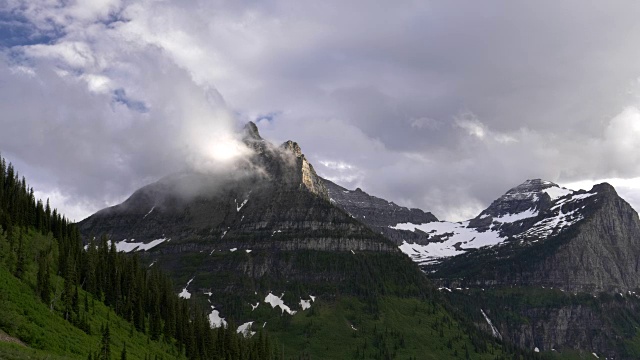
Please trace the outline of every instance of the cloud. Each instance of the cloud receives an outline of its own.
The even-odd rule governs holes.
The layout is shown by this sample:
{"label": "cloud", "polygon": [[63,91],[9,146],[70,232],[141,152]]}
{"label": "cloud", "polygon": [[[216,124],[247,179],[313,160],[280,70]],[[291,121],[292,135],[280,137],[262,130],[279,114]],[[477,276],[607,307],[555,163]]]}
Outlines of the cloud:
{"label": "cloud", "polygon": [[320,174],[407,206],[418,206],[442,218],[461,219],[487,206],[493,199],[530,177],[566,183],[587,179],[640,177],[638,138],[640,55],[640,25],[635,15],[640,4],[565,2],[516,3],[499,1],[458,3],[405,1],[373,4],[369,1],[308,3],[286,0],[262,2],[182,1],[7,1],[7,11],[0,15],[0,34],[15,29],[2,45],[0,82],[12,85],[0,88],[3,131],[0,135],[3,153],[26,166],[31,179],[51,193],[57,191],[71,200],[77,194],[80,206],[91,210],[122,199],[138,186],[178,168],[185,162],[209,167],[211,162],[196,154],[234,154],[237,144],[231,135],[238,122],[257,119],[263,135],[275,141],[296,140]]}

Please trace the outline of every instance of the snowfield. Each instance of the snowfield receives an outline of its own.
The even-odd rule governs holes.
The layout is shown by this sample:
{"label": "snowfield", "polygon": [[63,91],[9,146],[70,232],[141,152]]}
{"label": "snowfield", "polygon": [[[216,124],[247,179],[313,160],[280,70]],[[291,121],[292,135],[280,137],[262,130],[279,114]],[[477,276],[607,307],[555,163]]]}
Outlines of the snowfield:
{"label": "snowfield", "polygon": [[[420,224],[408,223],[401,223],[389,228],[399,230],[420,231],[428,234],[433,241],[426,244],[411,243],[404,241],[399,247],[401,251],[407,255],[414,261],[420,264],[431,264],[438,263],[444,258],[460,255],[471,249],[497,246],[502,244],[509,239],[500,233],[500,228],[506,224],[510,224],[533,218],[538,219],[534,224],[520,233],[514,235],[511,239],[534,243],[559,233],[584,218],[580,211],[587,205],[580,206],[583,201],[596,193],[586,193],[578,194],[574,191],[556,186],[552,186],[539,192],[506,193],[502,198],[511,201],[515,199],[532,201],[532,208],[517,213],[507,214],[492,218],[492,222],[489,230],[481,231],[469,226],[470,221],[459,222],[455,223],[443,221]],[[539,200],[542,193],[548,194],[552,201],[552,206],[541,214],[538,209]],[[574,210],[565,212],[562,210],[569,203]],[[490,217],[484,210],[479,218],[484,219]]]}

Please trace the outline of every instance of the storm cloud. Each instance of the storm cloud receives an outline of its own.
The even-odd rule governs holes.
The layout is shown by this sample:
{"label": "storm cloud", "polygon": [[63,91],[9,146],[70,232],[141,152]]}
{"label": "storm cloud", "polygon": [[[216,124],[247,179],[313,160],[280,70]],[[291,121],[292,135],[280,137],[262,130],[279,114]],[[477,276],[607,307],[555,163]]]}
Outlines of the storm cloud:
{"label": "storm cloud", "polygon": [[370,193],[407,206],[420,207],[448,220],[474,216],[500,194],[529,178],[541,178],[573,186],[586,186],[603,178],[620,183],[622,195],[640,209],[635,184],[640,183],[640,22],[636,21],[640,4],[629,2],[488,2],[362,1],[346,2],[256,1],[18,1],[0,1],[0,120],[0,150],[61,210],[77,220],[102,207],[121,201],[139,186],[189,165],[202,164],[202,154],[216,152],[214,144],[233,142],[233,132],[249,119],[257,123],[263,136],[275,142],[296,140],[320,174],[350,188],[360,187]]}

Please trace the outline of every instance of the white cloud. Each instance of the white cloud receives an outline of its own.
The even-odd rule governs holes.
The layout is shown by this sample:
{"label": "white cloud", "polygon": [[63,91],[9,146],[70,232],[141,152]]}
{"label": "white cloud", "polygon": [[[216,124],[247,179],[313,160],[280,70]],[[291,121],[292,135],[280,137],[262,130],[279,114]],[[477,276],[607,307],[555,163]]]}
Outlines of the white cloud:
{"label": "white cloud", "polygon": [[212,159],[241,153],[230,134],[238,119],[254,120],[260,115],[271,114],[260,123],[262,134],[275,141],[296,140],[320,174],[404,205],[421,207],[445,218],[458,218],[473,213],[516,184],[533,177],[566,182],[592,178],[637,178],[640,174],[637,80],[640,70],[639,23],[629,6],[574,3],[534,4],[394,2],[391,7],[364,1],[309,3],[286,0],[267,2],[138,1],[100,0],[91,1],[9,0],[6,7],[32,22],[37,33],[51,36],[51,41],[3,50],[0,80],[12,86],[0,88],[0,110],[3,115],[2,150],[40,170],[29,170],[49,194],[55,190],[89,209],[124,197],[139,185],[177,168],[185,159],[199,166],[210,166]]}
{"label": "white cloud", "polygon": [[481,123],[473,113],[466,112],[454,118],[456,126],[460,127],[468,133],[468,135],[476,137],[483,140],[487,132],[484,125]]}

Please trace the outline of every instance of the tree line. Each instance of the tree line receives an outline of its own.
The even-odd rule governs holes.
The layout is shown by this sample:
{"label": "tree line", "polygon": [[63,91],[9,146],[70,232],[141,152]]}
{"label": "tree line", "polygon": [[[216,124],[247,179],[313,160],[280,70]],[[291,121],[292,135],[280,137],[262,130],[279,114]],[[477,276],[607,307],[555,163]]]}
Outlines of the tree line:
{"label": "tree line", "polygon": [[[131,323],[132,328],[147,335],[151,340],[162,341],[172,344],[189,359],[237,359],[256,360],[281,358],[276,344],[262,331],[250,338],[237,334],[233,326],[217,328],[210,327],[207,311],[194,302],[179,298],[169,277],[156,267],[144,268],[138,257],[118,252],[114,244],[104,236],[84,246],[77,227],[50,205],[49,200],[45,202],[35,198],[34,189],[28,186],[25,177],[20,177],[13,165],[0,156],[0,266],[5,266],[15,277],[22,279],[27,268],[37,268],[35,295],[53,311],[59,312],[60,316],[85,332],[92,332],[87,319],[90,315],[90,301],[102,301],[116,313]],[[89,355],[89,359],[111,359],[108,323],[101,330],[103,341],[99,351]],[[63,279],[62,291],[57,291],[51,280],[57,276]],[[122,352],[112,356],[126,359],[126,346]],[[44,235],[39,237],[28,236],[34,232]],[[80,293],[86,294],[81,299]]]}

